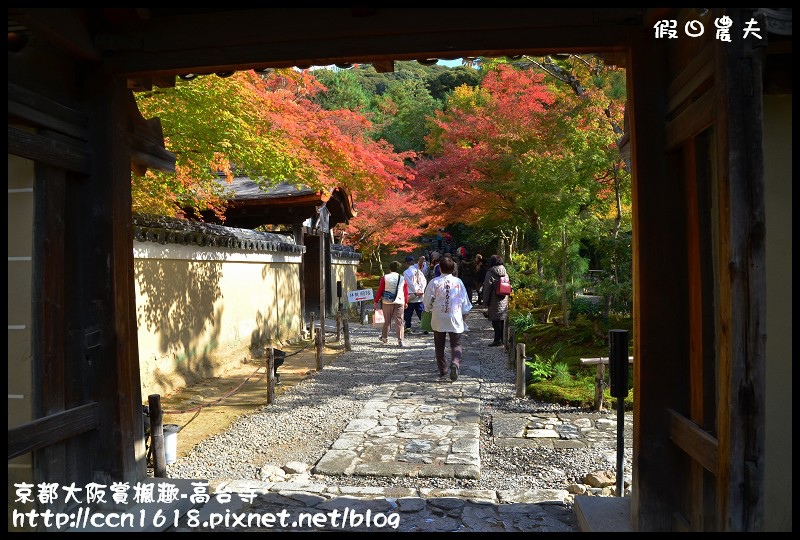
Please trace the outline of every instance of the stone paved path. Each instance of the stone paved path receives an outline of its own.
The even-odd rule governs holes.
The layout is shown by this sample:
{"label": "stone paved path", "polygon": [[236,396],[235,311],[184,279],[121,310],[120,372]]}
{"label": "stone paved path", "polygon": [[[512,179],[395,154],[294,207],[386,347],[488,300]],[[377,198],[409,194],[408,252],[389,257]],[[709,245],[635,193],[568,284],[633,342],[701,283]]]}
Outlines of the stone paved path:
{"label": "stone paved path", "polygon": [[332,447],[315,466],[314,472],[333,475],[409,476],[480,478],[479,438],[480,434],[480,409],[478,373],[472,368],[465,368],[454,383],[447,378],[437,381],[431,369],[415,368],[416,363],[408,365],[408,371],[388,377],[385,389],[368,401],[359,415],[349,423]]}
{"label": "stone paved path", "polygon": [[[157,507],[166,518],[159,527],[136,524],[129,530],[183,532],[325,531],[480,532],[579,532],[581,527],[567,490],[493,490],[384,487],[363,487],[347,485],[348,476],[412,476],[480,478],[480,362],[481,346],[467,342],[462,370],[456,381],[438,379],[433,362],[419,362],[419,358],[433,358],[432,336],[416,336],[407,340],[404,349],[393,344],[381,345],[373,335],[375,358],[387,364],[385,381],[347,425],[333,445],[315,465],[313,470],[342,480],[336,485],[321,484],[302,474],[283,482],[236,480],[214,485],[209,502],[201,503],[178,500],[172,508]],[[554,449],[592,447],[616,448],[616,422],[608,417],[579,413],[519,413],[495,414],[492,421],[495,444],[507,446],[546,445]],[[604,520],[630,521],[623,510],[610,515],[605,506],[601,511]],[[632,416],[625,415],[626,448],[631,446]],[[192,493],[191,480],[179,480],[181,493]],[[486,337],[476,332],[470,338],[477,340]],[[154,482],[175,483],[169,479],[158,479]]]}
{"label": "stone paved path", "polygon": [[[433,363],[417,361],[421,357],[433,357],[432,336],[416,336],[406,340],[406,348],[375,343],[375,356],[388,364],[385,383],[364,405],[359,414],[349,422],[336,441],[313,468],[313,472],[342,477],[341,485],[328,485],[307,481],[266,482],[238,480],[216,486],[215,491],[229,493],[232,499],[221,504],[213,499],[197,511],[195,527],[183,521],[176,531],[208,531],[215,520],[214,531],[325,531],[484,532],[576,532],[580,530],[567,490],[489,490],[346,486],[348,476],[412,476],[480,478],[480,362],[469,356],[481,354],[480,346],[465,346],[464,366],[455,382],[437,377]],[[616,448],[616,423],[609,419],[577,413],[565,415],[529,414],[502,414],[493,418],[495,443],[508,446],[545,445],[558,449],[601,445],[610,449]],[[626,415],[626,445],[630,445],[632,417]],[[255,498],[242,501],[243,493]]]}

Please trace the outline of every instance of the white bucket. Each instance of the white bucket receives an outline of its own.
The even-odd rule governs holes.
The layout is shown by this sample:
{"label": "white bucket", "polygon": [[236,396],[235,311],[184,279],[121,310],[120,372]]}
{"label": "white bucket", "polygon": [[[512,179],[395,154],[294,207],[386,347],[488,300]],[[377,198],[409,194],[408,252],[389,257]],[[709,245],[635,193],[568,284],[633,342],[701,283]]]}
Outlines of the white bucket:
{"label": "white bucket", "polygon": [[167,464],[171,464],[177,462],[177,438],[180,427],[179,425],[171,424],[164,424],[163,427],[165,458]]}

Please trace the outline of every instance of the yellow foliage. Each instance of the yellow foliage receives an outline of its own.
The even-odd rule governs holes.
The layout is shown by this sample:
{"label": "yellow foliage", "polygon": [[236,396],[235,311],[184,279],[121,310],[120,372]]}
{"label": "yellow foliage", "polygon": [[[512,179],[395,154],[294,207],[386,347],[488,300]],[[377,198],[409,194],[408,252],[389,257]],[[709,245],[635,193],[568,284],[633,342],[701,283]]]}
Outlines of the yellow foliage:
{"label": "yellow foliage", "polygon": [[538,299],[534,290],[530,289],[526,289],[518,289],[513,292],[509,299],[509,310],[512,311],[525,313],[533,311],[537,305]]}

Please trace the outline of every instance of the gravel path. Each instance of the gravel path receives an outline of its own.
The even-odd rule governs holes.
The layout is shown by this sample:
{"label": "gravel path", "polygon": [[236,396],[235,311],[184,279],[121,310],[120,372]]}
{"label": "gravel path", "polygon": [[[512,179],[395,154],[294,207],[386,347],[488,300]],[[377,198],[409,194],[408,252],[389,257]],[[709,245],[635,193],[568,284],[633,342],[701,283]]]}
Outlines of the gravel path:
{"label": "gravel path", "polygon": [[[261,469],[267,465],[283,466],[289,462],[301,462],[311,467],[324,455],[351,419],[355,418],[386,378],[385,358],[381,358],[375,350],[378,333],[371,327],[353,323],[350,327],[352,350],[279,396],[275,403],[237,420],[229,429],[202,442],[185,457],[167,467],[169,478],[208,479],[212,485],[225,480],[259,480]],[[502,347],[486,347],[491,340],[491,325],[477,312],[468,318],[471,328],[465,336],[464,363],[480,362],[481,404],[481,479],[385,477],[328,477],[312,474],[312,481],[331,485],[463,489],[565,489],[572,484],[580,484],[588,473],[612,470],[616,468],[616,449],[605,447],[592,450],[567,448],[555,449],[545,446],[523,447],[506,447],[496,444],[489,431],[489,419],[496,415],[511,413],[588,413],[581,409],[514,397],[514,372],[507,367],[506,354]],[[631,448],[625,448],[625,476],[630,479]],[[406,338],[409,343],[419,340],[432,341],[432,336],[415,334]],[[431,346],[429,357],[419,360],[431,362],[432,381],[435,368]],[[614,419],[614,413],[591,413]]]}

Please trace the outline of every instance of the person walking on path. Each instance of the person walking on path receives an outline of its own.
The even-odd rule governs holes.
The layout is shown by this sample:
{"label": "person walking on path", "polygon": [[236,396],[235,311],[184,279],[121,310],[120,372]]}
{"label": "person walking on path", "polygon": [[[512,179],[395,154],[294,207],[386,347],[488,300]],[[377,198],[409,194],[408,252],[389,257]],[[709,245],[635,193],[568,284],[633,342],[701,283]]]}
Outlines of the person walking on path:
{"label": "person walking on path", "polygon": [[420,321],[423,310],[423,295],[427,284],[427,280],[414,261],[414,257],[409,255],[404,259],[407,267],[403,274],[405,281],[408,286],[408,299],[407,306],[404,311],[405,332],[412,333],[412,320],[415,312]]}
{"label": "person walking on path", "polygon": [[477,304],[483,304],[482,298],[483,288],[483,284],[486,276],[487,266],[481,254],[476,254],[473,272],[475,277],[475,288],[477,299]]}
{"label": "person walking on path", "polygon": [[497,346],[502,345],[504,326],[504,322],[507,317],[509,300],[507,295],[500,296],[495,293],[495,283],[503,276],[508,275],[503,263],[502,257],[498,255],[491,255],[483,285],[482,300],[487,307],[486,316],[492,323],[494,331],[494,340],[489,346]]}
{"label": "person walking on path", "polygon": [[417,267],[422,273],[427,282],[427,278],[429,267],[427,260],[425,255],[420,255],[417,262]]}
{"label": "person walking on path", "polygon": [[440,378],[447,374],[447,364],[445,358],[445,343],[448,336],[451,350],[451,362],[449,368],[449,375],[452,382],[457,379],[462,357],[462,350],[461,339],[466,327],[464,320],[465,315],[471,310],[472,305],[466,294],[464,283],[458,278],[452,275],[455,265],[452,257],[443,256],[439,263],[442,274],[431,281],[425,291],[423,300],[425,311],[431,312],[431,325],[434,335],[435,356]]}
{"label": "person walking on path", "polygon": [[[450,257],[453,262],[454,267],[453,268],[452,275],[458,277],[459,266],[453,258],[451,254],[445,253],[442,257],[446,256]],[[442,272],[440,268],[440,264],[437,263],[434,267],[434,272],[433,270],[434,278],[442,275]],[[441,261],[441,258],[438,260]]]}
{"label": "person walking on path", "polygon": [[430,255],[430,262],[426,270],[426,278],[430,283],[435,277],[439,277],[435,274],[436,266],[438,265],[440,256],[439,252],[433,251]]}
{"label": "person walking on path", "polygon": [[378,289],[376,294],[375,309],[383,309],[384,315],[384,322],[382,327],[380,341],[387,344],[389,328],[393,322],[398,341],[398,346],[404,347],[404,311],[407,307],[408,295],[408,286],[400,272],[401,266],[400,261],[391,261],[390,266],[390,272],[381,277]]}
{"label": "person walking on path", "polygon": [[472,295],[474,288],[475,281],[474,270],[474,265],[468,256],[462,259],[459,255],[459,261],[458,265],[459,271],[457,275],[460,278],[464,284],[468,298],[472,303]]}

